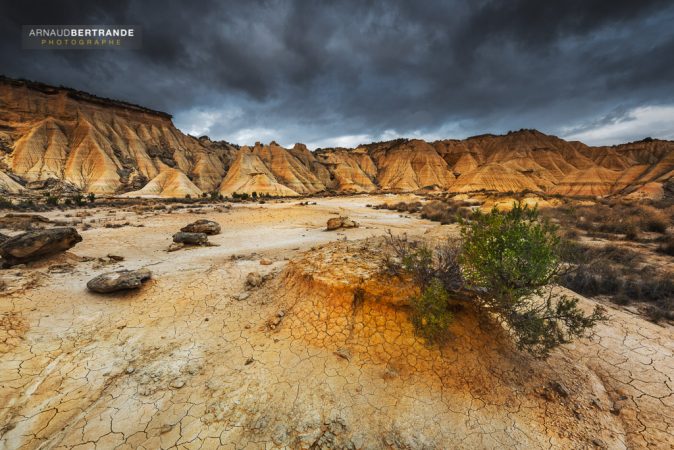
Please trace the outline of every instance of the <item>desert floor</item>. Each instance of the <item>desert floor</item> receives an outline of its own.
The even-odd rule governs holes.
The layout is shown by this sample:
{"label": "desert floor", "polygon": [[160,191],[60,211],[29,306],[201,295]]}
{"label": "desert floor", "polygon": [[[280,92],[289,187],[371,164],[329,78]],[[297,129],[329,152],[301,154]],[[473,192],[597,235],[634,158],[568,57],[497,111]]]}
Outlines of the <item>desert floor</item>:
{"label": "desert floor", "polygon": [[[403,313],[392,304],[369,306],[367,318],[340,310],[341,290],[351,289],[353,280],[363,280],[373,293],[376,245],[363,240],[386,232],[435,235],[456,233],[456,229],[390,211],[366,208],[387,199],[384,195],[310,199],[310,206],[295,202],[234,205],[229,211],[211,208],[158,211],[96,209],[91,216],[67,218],[62,211],[44,214],[53,219],[92,221],[92,228],[80,231],[84,240],[65,254],[25,267],[1,271],[5,289],[0,298],[0,448],[589,448],[671,448],[674,444],[674,333],[621,309],[611,309],[611,322],[599,326],[594,337],[563,348],[546,362],[532,361],[470,334],[472,326],[457,326],[457,341],[447,349],[426,349],[412,335]],[[139,290],[122,294],[98,295],[86,291],[86,282],[103,271],[149,267],[154,277]],[[208,238],[215,245],[167,252],[172,234],[188,223],[205,217],[221,223],[222,233]],[[344,214],[360,223],[360,228],[326,232],[326,220]],[[247,291],[244,280],[250,271],[269,276],[263,287]],[[108,253],[125,257],[120,263],[107,258]],[[105,224],[128,223],[127,227],[105,228]]]}

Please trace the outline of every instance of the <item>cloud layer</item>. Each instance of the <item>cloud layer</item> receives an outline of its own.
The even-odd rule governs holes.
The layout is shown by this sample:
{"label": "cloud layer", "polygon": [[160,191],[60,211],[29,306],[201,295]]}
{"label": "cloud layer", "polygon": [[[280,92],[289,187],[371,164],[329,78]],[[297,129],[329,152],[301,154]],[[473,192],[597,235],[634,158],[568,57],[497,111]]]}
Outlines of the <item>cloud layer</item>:
{"label": "cloud layer", "polygon": [[[326,1],[204,1],[194,5],[176,1],[55,2],[5,2],[0,19],[0,47],[5,75],[71,86],[108,97],[118,98],[173,113],[180,129],[242,144],[274,139],[283,144],[304,141],[312,147],[346,145],[401,136],[435,139],[509,130],[527,127],[600,144],[652,137],[672,137],[671,116],[674,101],[674,3],[665,1],[617,1],[577,0],[545,2],[527,0],[462,2],[382,0]],[[20,48],[20,26],[26,24],[139,24],[143,29],[143,50],[29,51]]]}

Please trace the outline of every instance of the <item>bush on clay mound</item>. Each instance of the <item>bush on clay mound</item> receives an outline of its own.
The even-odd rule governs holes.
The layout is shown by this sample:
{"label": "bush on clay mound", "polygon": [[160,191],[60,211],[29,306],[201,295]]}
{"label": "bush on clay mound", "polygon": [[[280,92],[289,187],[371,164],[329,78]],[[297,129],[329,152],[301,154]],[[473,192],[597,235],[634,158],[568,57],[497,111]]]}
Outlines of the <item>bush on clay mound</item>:
{"label": "bush on clay mound", "polygon": [[474,212],[470,219],[462,222],[463,251],[461,257],[463,274],[469,287],[477,292],[476,300],[482,309],[492,314],[510,330],[518,347],[538,357],[546,357],[552,349],[583,335],[599,321],[605,319],[605,310],[598,305],[590,315],[585,315],[577,306],[577,300],[564,295],[555,295],[551,288],[560,273],[561,262],[559,257],[560,243],[555,226],[548,221],[540,219],[537,209],[515,203],[510,211],[502,213],[494,209],[489,213]]}
{"label": "bush on clay mound", "polygon": [[578,300],[554,294],[551,288],[560,273],[560,242],[554,226],[547,221],[539,219],[538,211],[516,203],[511,211],[501,213],[495,209],[488,213],[474,212],[469,219],[461,221],[463,243],[450,241],[431,247],[424,243],[410,241],[405,237],[388,236],[387,243],[393,254],[384,261],[385,270],[392,275],[402,271],[411,275],[413,282],[420,287],[420,295],[411,299],[411,320],[418,335],[423,337],[429,344],[442,343],[448,337],[448,325],[452,319],[451,302],[473,301],[481,311],[503,324],[511,333],[518,348],[538,357],[545,358],[552,349],[583,335],[605,316],[604,308],[598,306],[587,316],[576,306]]}
{"label": "bush on clay mound", "polygon": [[412,308],[411,321],[418,335],[424,338],[428,343],[441,343],[447,340],[448,336],[447,331],[453,316],[449,308],[450,304],[449,295],[440,280],[434,278],[418,297],[414,297],[411,302]]}
{"label": "bush on clay mound", "polygon": [[394,236],[389,232],[387,238],[387,245],[392,250],[393,258],[387,257],[384,263],[385,271],[392,275],[396,275],[403,271],[410,274],[414,283],[420,287],[420,295],[410,299],[412,310],[411,319],[417,334],[422,337],[430,344],[441,343],[448,339],[448,326],[453,317],[450,307],[450,292],[456,293],[464,286],[458,259],[460,252],[460,247],[457,242],[450,240],[437,245],[432,248],[423,242],[413,241],[408,240],[406,235],[400,236]]}

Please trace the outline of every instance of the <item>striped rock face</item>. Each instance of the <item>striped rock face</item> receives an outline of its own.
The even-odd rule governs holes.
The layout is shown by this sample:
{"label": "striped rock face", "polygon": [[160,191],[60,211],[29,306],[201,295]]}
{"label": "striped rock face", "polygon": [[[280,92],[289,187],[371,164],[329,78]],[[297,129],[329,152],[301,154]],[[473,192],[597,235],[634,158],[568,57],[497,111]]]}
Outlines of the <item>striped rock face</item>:
{"label": "striped rock face", "polygon": [[54,178],[68,182],[85,192],[145,197],[195,197],[207,193],[292,196],[323,192],[362,193],[377,191],[408,192],[431,189],[459,193],[482,191],[508,192],[531,191],[570,196],[604,196],[616,194],[655,198],[662,196],[663,186],[674,174],[674,142],[649,139],[611,147],[591,147],[579,142],[570,142],[532,130],[522,130],[504,135],[483,135],[461,140],[426,141],[405,139],[362,145],[354,149],[332,148],[310,152],[302,143],[288,149],[274,143],[240,147],[228,143],[185,135],[173,125],[170,115],[131,104],[97,97],[70,89],[2,78],[0,86],[0,191],[12,194],[20,191],[26,182]]}

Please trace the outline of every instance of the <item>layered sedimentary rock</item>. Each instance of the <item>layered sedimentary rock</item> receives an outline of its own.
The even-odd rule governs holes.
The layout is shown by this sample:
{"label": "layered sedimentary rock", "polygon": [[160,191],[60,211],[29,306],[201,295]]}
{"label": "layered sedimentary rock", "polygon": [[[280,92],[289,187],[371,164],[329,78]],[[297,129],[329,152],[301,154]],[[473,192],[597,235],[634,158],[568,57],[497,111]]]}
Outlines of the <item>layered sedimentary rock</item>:
{"label": "layered sedimentary rock", "polygon": [[223,180],[219,188],[219,192],[224,195],[230,195],[234,193],[259,194],[265,194],[277,196],[297,196],[297,192],[280,183],[272,172],[253,149],[246,147],[242,147],[239,151],[227,174]]}
{"label": "layered sedimentary rock", "polygon": [[123,102],[99,98],[79,91],[0,77],[0,192],[12,194],[37,181],[55,179],[64,181],[84,191],[105,194],[148,195],[179,197],[217,191],[225,195],[251,193],[281,196],[309,195],[320,192],[357,193],[381,190],[399,192],[433,189],[454,192],[491,191],[503,192],[528,190],[563,195],[588,196],[626,195],[638,198],[663,195],[663,183],[674,176],[674,142],[650,139],[611,147],[591,147],[579,142],[570,142],[532,130],[522,130],[504,135],[483,135],[461,140],[424,141],[402,139],[359,146],[355,149],[333,148],[310,151],[301,143],[288,150],[274,142],[239,148],[229,143],[185,135],[173,126],[170,115]]}
{"label": "layered sedimentary rock", "polygon": [[198,197],[203,193],[184,173],[177,169],[162,165],[157,176],[150,180],[142,189],[123,194],[124,196],[135,197]]}
{"label": "layered sedimentary rock", "polygon": [[236,149],[232,145],[214,144],[207,139],[199,139],[183,134],[173,126],[170,115],[122,102],[99,98],[82,92],[35,83],[1,78],[0,83],[0,140],[3,152],[1,160],[5,169],[27,181],[55,178],[70,182],[85,192],[106,193],[118,193],[140,189],[160,174],[165,166],[178,170],[193,182],[200,190],[211,191],[217,188]]}

